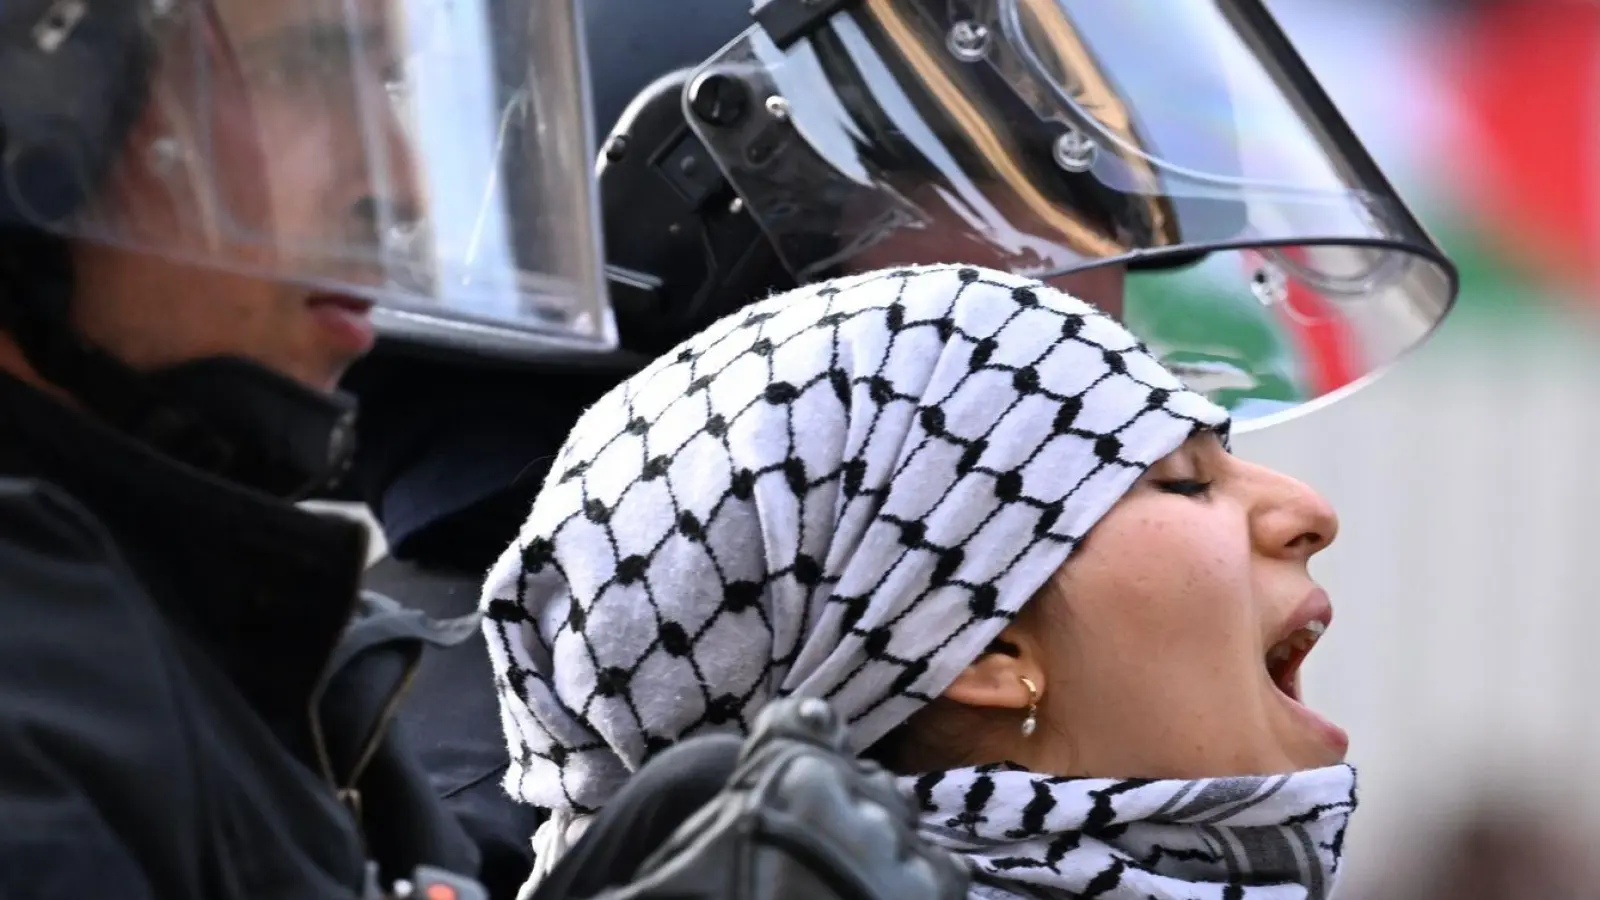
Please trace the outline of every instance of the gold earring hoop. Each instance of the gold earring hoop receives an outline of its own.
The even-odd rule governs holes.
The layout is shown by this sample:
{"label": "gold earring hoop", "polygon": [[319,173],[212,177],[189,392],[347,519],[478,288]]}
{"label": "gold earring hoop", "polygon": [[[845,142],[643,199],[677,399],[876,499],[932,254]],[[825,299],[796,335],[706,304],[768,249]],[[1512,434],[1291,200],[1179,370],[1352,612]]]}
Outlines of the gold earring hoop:
{"label": "gold earring hoop", "polygon": [[1027,714],[1021,725],[1021,732],[1024,737],[1031,737],[1037,729],[1038,695],[1037,687],[1031,679],[1025,676],[1019,676],[1019,679],[1027,690],[1029,695],[1029,701]]}

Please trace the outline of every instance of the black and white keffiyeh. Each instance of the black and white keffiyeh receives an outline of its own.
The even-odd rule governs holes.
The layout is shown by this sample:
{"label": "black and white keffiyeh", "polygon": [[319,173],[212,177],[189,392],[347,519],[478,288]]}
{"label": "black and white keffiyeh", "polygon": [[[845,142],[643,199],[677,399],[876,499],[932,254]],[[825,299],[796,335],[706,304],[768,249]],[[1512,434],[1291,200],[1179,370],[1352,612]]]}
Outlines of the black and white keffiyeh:
{"label": "black and white keffiyeh", "polygon": [[997,764],[904,779],[923,809],[921,833],[931,841],[970,858],[976,875],[971,897],[1005,900],[1018,896],[1094,898],[1101,900],[1323,900],[1331,894],[1343,846],[1345,827],[1356,803],[1354,770],[1344,765],[1286,775],[1183,780],[1095,779],[1045,776]]}
{"label": "black and white keffiyeh", "polygon": [[[1227,434],[1227,414],[1185,387],[1116,322],[1081,302],[1036,282],[974,267],[938,266],[884,271],[808,286],[725,318],[619,386],[583,416],[558,456],[518,540],[494,566],[485,587],[486,628],[512,761],[505,785],[515,798],[556,812],[536,842],[540,870],[648,757],[681,739],[706,730],[746,731],[767,701],[792,694],[825,697],[850,724],[856,748],[868,747],[941,692],[986,646],[1141,474],[1201,427]],[[974,894],[1260,900],[1325,896],[1353,795],[1353,774],[1343,767],[1287,777],[1186,782],[1112,782],[1059,778],[989,766],[907,780],[923,803],[927,836],[972,856],[984,879]]]}

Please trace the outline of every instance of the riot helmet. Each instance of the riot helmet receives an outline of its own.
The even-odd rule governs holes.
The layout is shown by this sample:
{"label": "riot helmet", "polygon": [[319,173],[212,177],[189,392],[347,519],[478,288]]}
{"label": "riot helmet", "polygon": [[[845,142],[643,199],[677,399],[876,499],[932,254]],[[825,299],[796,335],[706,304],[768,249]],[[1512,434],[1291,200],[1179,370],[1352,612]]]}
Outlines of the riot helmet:
{"label": "riot helmet", "polygon": [[[254,291],[287,305],[317,302],[363,315],[370,305],[384,332],[507,348],[587,352],[612,348],[616,330],[604,299],[582,48],[571,0],[14,0],[0,5],[0,303],[5,328],[39,374],[118,427],[187,462],[278,493],[302,492],[348,452],[350,404],[330,395],[321,374],[295,371],[220,338],[204,357],[141,365],[82,325],[86,293],[142,291],[139,327],[156,334],[171,308],[175,272],[189,272],[223,298]],[[149,279],[119,261],[134,258],[167,268]],[[347,320],[346,344],[359,350],[361,325]]]}
{"label": "riot helmet", "polygon": [[[870,269],[922,263],[971,262],[1052,281],[1093,270],[1128,269],[1126,292],[1113,311],[1188,383],[1232,409],[1246,427],[1277,420],[1285,410],[1343,393],[1420,343],[1448,313],[1457,292],[1456,271],[1390,185],[1259,0],[767,0],[754,8],[747,27],[700,65],[667,73],[642,91],[602,147],[598,166],[612,295],[624,342],[655,353],[736,304],[799,283]],[[658,39],[671,43],[700,29],[691,13]]]}

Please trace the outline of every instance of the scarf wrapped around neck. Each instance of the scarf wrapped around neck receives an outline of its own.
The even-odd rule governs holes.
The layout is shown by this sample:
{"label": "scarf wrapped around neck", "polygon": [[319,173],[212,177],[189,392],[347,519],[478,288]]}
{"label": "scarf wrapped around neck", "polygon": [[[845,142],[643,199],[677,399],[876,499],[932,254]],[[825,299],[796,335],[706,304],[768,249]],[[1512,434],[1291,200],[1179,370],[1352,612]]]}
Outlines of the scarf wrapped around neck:
{"label": "scarf wrapped around neck", "polygon": [[[511,761],[505,784],[514,797],[554,812],[536,841],[539,879],[586,821],[653,753],[706,730],[744,733],[768,700],[793,694],[823,697],[847,719],[856,749],[868,747],[944,690],[1016,614],[1146,468],[1203,428],[1227,434],[1227,413],[1183,386],[1113,319],[1038,282],[973,267],[936,266],[888,270],[808,286],[739,311],[667,354],[605,396],[581,418],[558,457],[521,533],[491,571],[482,600]],[[925,835],[972,858],[981,876],[974,896],[1008,896],[1270,900],[1326,897],[1353,798],[1353,774],[1345,767],[1271,778],[1175,782],[1096,781],[986,766],[906,780],[923,804]]]}

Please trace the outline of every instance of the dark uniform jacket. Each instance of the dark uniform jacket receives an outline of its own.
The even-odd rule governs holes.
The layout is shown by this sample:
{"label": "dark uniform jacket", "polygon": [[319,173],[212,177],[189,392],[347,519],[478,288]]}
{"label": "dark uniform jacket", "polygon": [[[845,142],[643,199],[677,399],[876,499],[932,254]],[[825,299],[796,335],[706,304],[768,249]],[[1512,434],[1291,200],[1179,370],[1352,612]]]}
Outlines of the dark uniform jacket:
{"label": "dark uniform jacket", "polygon": [[0,376],[0,898],[307,899],[361,897],[370,859],[380,864],[384,885],[423,864],[475,875],[478,853],[457,822],[443,811],[424,774],[389,725],[425,645],[456,644],[477,631],[470,621],[437,623],[387,602],[358,595],[368,540],[354,522],[317,516],[181,467],[12,379]]}
{"label": "dark uniform jacket", "polygon": [[[381,348],[356,368],[344,387],[360,398],[359,455],[344,499],[362,499],[381,522],[392,555],[368,570],[364,586],[438,618],[456,618],[476,611],[486,571],[515,538],[557,449],[581,411],[619,380],[621,375],[506,371],[434,362],[401,354],[387,356]],[[511,900],[533,866],[530,838],[546,813],[512,800],[501,786],[509,761],[487,647],[480,632],[458,649],[426,658],[400,709],[399,718],[445,804],[470,833],[483,857],[482,879],[493,898]]]}
{"label": "dark uniform jacket", "polygon": [[[512,900],[533,866],[530,838],[545,816],[545,811],[513,801],[502,785],[510,761],[501,728],[492,670],[483,634],[479,629],[460,647],[425,658],[399,711],[399,725],[417,753],[440,799],[471,837],[482,858],[480,877],[492,900]],[[478,572],[429,567],[388,557],[367,571],[365,586],[437,618],[452,619],[475,613],[483,578]]]}

